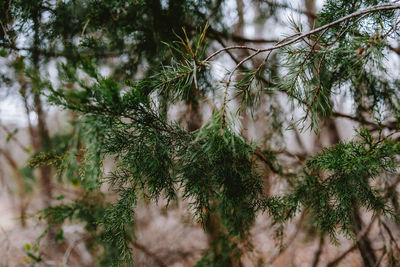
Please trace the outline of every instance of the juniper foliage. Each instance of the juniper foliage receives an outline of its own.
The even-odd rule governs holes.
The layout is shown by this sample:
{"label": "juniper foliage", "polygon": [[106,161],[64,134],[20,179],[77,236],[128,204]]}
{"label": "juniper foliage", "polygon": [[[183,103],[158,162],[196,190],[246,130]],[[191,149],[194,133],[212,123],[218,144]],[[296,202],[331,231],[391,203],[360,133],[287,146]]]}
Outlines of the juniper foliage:
{"label": "juniper foliage", "polygon": [[[276,224],[283,224],[305,209],[309,214],[313,226],[336,242],[339,233],[355,239],[353,212],[355,206],[371,211],[377,216],[383,215],[398,216],[397,192],[384,184],[394,184],[399,165],[400,146],[393,132],[387,136],[383,134],[397,129],[399,114],[399,79],[387,74],[388,39],[398,39],[398,4],[387,1],[326,1],[318,19],[317,30],[307,32],[301,24],[292,20],[293,34],[266,50],[245,47],[255,55],[236,61],[236,67],[230,70],[221,86],[212,74],[213,61],[219,54],[229,53],[235,48],[226,48],[213,54],[213,41],[220,41],[231,34],[221,18],[226,1],[120,1],[73,0],[69,1],[4,1],[0,3],[0,18],[4,29],[0,33],[1,56],[11,62],[1,76],[2,85],[20,83],[23,75],[52,104],[73,112],[75,116],[71,133],[53,140],[60,145],[51,151],[45,150],[31,157],[30,166],[52,165],[63,182],[81,186],[85,192],[81,198],[44,209],[41,214],[56,225],[68,220],[81,220],[92,237],[89,246],[104,248],[98,263],[103,266],[132,264],[132,247],[135,205],[142,200],[159,201],[162,197],[169,204],[183,199],[189,203],[195,219],[206,229],[210,220],[219,220],[221,230],[196,266],[233,266],[248,247],[251,227],[259,214],[268,213]],[[271,130],[274,136],[284,131],[283,125],[293,123],[318,131],[320,122],[336,113],[332,97],[343,92],[353,100],[359,122],[366,127],[375,124],[375,128],[361,130],[351,141],[339,143],[308,159],[301,170],[289,173],[272,142],[250,142],[242,134],[236,117],[250,109],[254,112],[263,96],[273,103],[277,94],[284,93],[293,106],[303,108],[305,114],[300,120],[287,122],[280,114],[282,109],[275,103],[270,104]],[[170,119],[167,112],[171,106],[182,103],[192,106],[213,102],[213,115],[198,129],[193,131]],[[270,196],[265,190],[262,178],[266,173],[274,173],[290,185],[282,195]],[[46,75],[46,64],[56,59],[58,84],[52,83]],[[100,69],[111,56],[119,59],[111,75],[102,75]],[[104,182],[119,197],[110,203],[99,189]],[[384,113],[395,121],[374,123],[369,120]],[[105,172],[103,166],[105,159],[112,159],[114,164],[112,172]],[[263,56],[261,65],[250,61],[256,54]],[[16,40],[23,35],[27,38],[22,48]],[[238,112],[232,112],[235,100],[240,103]],[[193,25],[205,25],[201,29]]]}

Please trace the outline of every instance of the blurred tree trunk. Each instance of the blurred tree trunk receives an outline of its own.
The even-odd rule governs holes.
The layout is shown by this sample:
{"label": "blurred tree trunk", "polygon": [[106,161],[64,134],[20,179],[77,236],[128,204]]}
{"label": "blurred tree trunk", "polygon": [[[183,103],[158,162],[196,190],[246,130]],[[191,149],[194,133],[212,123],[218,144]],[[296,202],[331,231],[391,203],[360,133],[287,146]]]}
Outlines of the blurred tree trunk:
{"label": "blurred tree trunk", "polygon": [[[363,236],[357,243],[357,247],[360,252],[362,259],[364,263],[364,266],[369,267],[371,267],[376,266],[377,260],[376,255],[375,255],[370,241],[367,235],[363,235]],[[360,215],[360,212],[356,204],[353,208],[353,225],[356,236],[358,236],[364,227],[363,222]]]}
{"label": "blurred tree trunk", "polygon": [[[334,118],[330,117],[325,119],[323,123],[320,134],[316,140],[316,145],[315,147],[318,152],[323,148],[322,142],[325,141],[327,146],[331,146],[336,144],[340,142],[341,138],[337,127]],[[364,235],[359,241],[357,245],[365,266],[369,267],[375,266],[377,260],[372,248],[371,243],[367,235]],[[304,0],[305,7],[308,14],[308,22],[311,29],[315,27],[316,19],[312,14],[316,14],[315,0]],[[355,235],[358,236],[363,227],[362,220],[359,213],[358,207],[354,205],[353,210],[353,226]],[[325,139],[325,140],[322,140],[322,136]]]}
{"label": "blurred tree trunk", "polygon": [[314,28],[315,26],[315,19],[316,9],[315,0],[304,0],[305,8],[306,11],[308,15],[307,14],[308,19],[308,23],[310,28]]}
{"label": "blurred tree trunk", "polygon": [[[35,114],[36,112],[38,122],[36,128],[31,132],[31,136],[32,144],[36,153],[40,151],[49,151],[51,146],[50,141],[48,130],[45,119],[45,114],[43,110],[43,105],[40,96],[40,92],[41,88],[38,88],[36,83],[32,82],[32,89],[34,108]],[[32,13],[33,25],[34,37],[32,57],[32,62],[35,70],[38,74],[40,69],[39,60],[40,60],[38,51],[40,44],[40,38],[39,34],[41,13],[40,14],[39,6],[34,7],[36,8],[32,8]],[[39,168],[41,189],[42,192],[43,204],[45,208],[49,207],[51,204],[52,195],[51,166],[43,166]]]}
{"label": "blurred tree trunk", "polygon": [[18,198],[20,218],[21,225],[23,228],[26,227],[26,213],[27,205],[25,193],[25,187],[22,175],[21,174],[17,163],[13,157],[11,155],[9,151],[4,150],[0,148],[0,154],[2,154],[14,172],[18,189]]}
{"label": "blurred tree trunk", "polygon": [[[44,151],[50,151],[50,140],[47,127],[45,120],[45,115],[42,106],[42,102],[38,93],[34,92],[34,100],[35,110],[38,119],[38,123],[36,128],[35,135],[33,138],[35,140],[33,144],[35,152]],[[51,166],[43,166],[39,168],[41,189],[42,192],[43,204],[45,208],[50,207],[51,203],[53,189],[51,177]],[[35,88],[32,89],[35,90]]]}
{"label": "blurred tree trunk", "polygon": [[[242,0],[236,0],[237,9],[238,21],[236,25],[235,24],[234,34],[238,36],[244,36],[244,4]],[[242,126],[241,133],[247,140],[248,138],[248,130],[249,118],[247,112],[244,110],[242,114],[241,124]],[[248,51],[246,50],[241,50],[237,52],[238,58],[240,59],[244,58],[249,55]],[[243,76],[239,74],[235,76],[235,80],[238,81],[242,80]],[[246,44],[242,41],[236,41],[237,46],[238,45],[244,45]],[[241,99],[238,99],[239,103],[241,102]]]}
{"label": "blurred tree trunk", "polygon": [[[33,97],[33,109],[37,116],[37,124],[31,132],[31,137],[32,143],[35,153],[40,152],[47,152],[51,150],[51,145],[49,133],[42,101],[41,98],[41,89],[35,81],[31,81],[31,93]],[[33,22],[33,38],[32,61],[34,69],[33,75],[37,75],[37,78],[40,79],[39,75],[40,65],[40,56],[39,52],[40,42],[40,19],[41,21],[40,0],[32,9],[31,14]],[[52,176],[52,170],[50,166],[41,166],[39,169],[39,178],[43,208],[50,207],[53,195]],[[48,236],[49,248],[53,250],[57,249],[59,246],[54,246],[56,234],[59,230],[59,226],[54,226],[50,220],[48,223],[53,226],[49,229]]]}

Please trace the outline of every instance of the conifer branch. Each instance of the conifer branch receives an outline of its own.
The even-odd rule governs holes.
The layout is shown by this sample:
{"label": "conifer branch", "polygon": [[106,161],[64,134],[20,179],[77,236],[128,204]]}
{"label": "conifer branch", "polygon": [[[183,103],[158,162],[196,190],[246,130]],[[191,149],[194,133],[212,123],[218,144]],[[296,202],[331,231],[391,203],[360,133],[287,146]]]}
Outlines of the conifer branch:
{"label": "conifer branch", "polygon": [[[4,25],[0,20],[0,53],[11,71],[0,75],[1,81],[19,83],[28,112],[32,98],[25,94],[25,87],[37,89],[37,102],[44,95],[50,102],[81,114],[73,118],[75,130],[60,143],[54,136],[52,152],[35,156],[29,161],[38,166],[52,163],[60,176],[74,182],[77,176],[85,199],[71,204],[53,206],[44,213],[52,224],[76,219],[97,227],[87,228],[92,237],[100,237],[105,262],[118,265],[131,265],[131,248],[141,251],[156,264],[163,266],[170,264],[169,259],[137,243],[134,238],[134,210],[140,200],[156,201],[163,197],[168,203],[181,198],[188,201],[196,219],[211,233],[210,250],[199,262],[199,266],[229,266],[240,260],[246,246],[238,240],[247,240],[259,212],[268,211],[274,223],[280,226],[277,235],[282,241],[282,250],[271,256],[271,263],[293,243],[306,216],[321,235],[319,248],[315,254],[314,266],[319,262],[324,241],[328,236],[335,242],[339,233],[357,239],[366,234],[361,225],[354,231],[353,204],[379,215],[391,215],[397,194],[396,183],[379,184],[383,175],[397,174],[399,170],[398,132],[397,121],[376,122],[368,115],[358,116],[333,111],[331,97],[346,87],[346,95],[354,100],[358,114],[380,107],[379,111],[399,117],[398,79],[379,75],[385,71],[383,47],[397,51],[383,42],[399,28],[396,13],[386,11],[400,8],[398,1],[366,8],[372,1],[355,1],[351,7],[344,6],[345,1],[327,0],[318,17],[321,27],[305,31],[292,20],[296,29],[294,34],[280,40],[244,37],[242,33],[217,31],[227,27],[219,17],[224,1],[218,0],[216,4],[201,1],[194,6],[191,1],[169,1],[161,6],[147,1],[123,3],[119,1],[104,1],[93,6],[90,0],[86,6],[68,2],[53,5],[49,15],[40,3],[31,7],[22,1],[16,5],[9,1]],[[345,118],[364,125],[355,139],[325,148],[316,155],[308,155],[297,133],[302,152],[298,154],[286,150],[275,141],[293,141],[284,132],[283,126],[287,121],[280,102],[268,93],[282,93],[315,122],[321,117]],[[268,132],[253,143],[248,141],[228,115],[232,86],[237,90],[236,97],[257,116],[268,113]],[[190,131],[168,119],[170,114],[182,101],[201,108],[203,103],[209,103],[213,113],[205,124],[200,116],[187,121],[195,121],[198,130]],[[222,108],[214,112],[220,100],[216,95],[216,78],[210,66],[217,56],[227,53],[236,64],[225,77]],[[269,196],[262,178],[269,175],[286,178],[288,192]],[[284,224],[301,212],[295,232],[283,244]],[[59,57],[58,84],[46,77],[49,60]],[[290,9],[315,19],[317,14],[266,0],[272,13],[278,8]],[[113,198],[98,196],[100,179],[110,186]],[[209,20],[218,27],[206,31],[208,24],[200,34],[190,23],[202,24]],[[210,48],[203,42],[206,36],[223,47],[204,56]],[[36,34],[28,35],[23,26],[10,30],[11,25],[29,25],[33,21]],[[114,159],[112,170],[102,168],[107,158]],[[172,34],[185,25],[191,30],[180,35]],[[111,72],[105,76],[100,68],[111,64]],[[208,225],[214,223],[211,218],[217,218],[217,232]],[[244,74],[241,79],[232,84],[240,69]],[[226,46],[225,40],[247,44]],[[105,62],[102,57],[117,56],[113,62]],[[71,27],[65,28],[65,18],[72,18]],[[86,198],[92,191],[96,197],[91,202]],[[371,133],[379,129],[379,140]],[[240,58],[233,51],[245,51]],[[17,46],[15,40],[28,40]],[[21,82],[24,76],[29,80]],[[366,52],[358,53],[358,48]]]}
{"label": "conifer branch", "polygon": [[223,127],[225,124],[225,116],[227,101],[228,90],[232,79],[233,75],[237,69],[241,67],[241,65],[249,59],[254,57],[255,56],[260,53],[260,50],[257,50],[256,52],[243,59],[243,60],[239,62],[231,72],[226,83],[226,85],[224,93],[224,97],[222,107],[223,116],[222,119]]}
{"label": "conifer branch", "polygon": [[[353,13],[343,17],[333,22],[329,23],[325,25],[302,34],[300,33],[293,34],[293,35],[288,37],[289,41],[287,41],[281,44],[274,45],[273,47],[262,49],[258,49],[246,46],[235,46],[225,47],[215,52],[206,58],[203,62],[207,62],[216,56],[225,51],[235,49],[245,49],[261,53],[270,51],[282,48],[302,40],[307,37],[327,29],[331,28],[331,27],[341,23],[355,17],[361,16],[363,15],[385,10],[389,10],[400,9],[400,4],[382,4],[384,5],[379,5],[364,9]],[[252,58],[252,57],[245,59],[248,60]]]}

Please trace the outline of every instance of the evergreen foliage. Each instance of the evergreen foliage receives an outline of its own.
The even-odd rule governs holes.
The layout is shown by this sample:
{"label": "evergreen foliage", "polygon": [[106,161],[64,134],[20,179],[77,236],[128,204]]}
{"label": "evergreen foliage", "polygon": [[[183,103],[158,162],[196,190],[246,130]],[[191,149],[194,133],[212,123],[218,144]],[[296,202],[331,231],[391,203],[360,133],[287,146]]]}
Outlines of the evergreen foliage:
{"label": "evergreen foliage", "polygon": [[[259,214],[268,213],[275,223],[282,225],[303,210],[307,210],[312,225],[335,241],[340,233],[356,240],[354,225],[354,207],[361,207],[377,216],[384,215],[398,218],[397,192],[376,181],[382,179],[392,184],[399,168],[400,144],[394,136],[399,116],[399,79],[388,74],[386,58],[389,38],[399,38],[398,21],[399,4],[386,1],[327,1],[318,17],[317,30],[307,31],[298,23],[292,20],[293,34],[270,48],[230,47],[214,52],[210,43],[230,34],[221,18],[224,1],[122,1],[73,0],[69,1],[4,1],[0,3],[0,17],[4,30],[0,32],[1,55],[12,62],[1,76],[1,84],[20,83],[22,74],[49,103],[71,111],[75,116],[70,133],[64,136],[54,136],[51,142],[58,145],[37,153],[28,161],[31,167],[53,165],[61,181],[83,187],[85,195],[71,202],[48,207],[40,213],[55,225],[68,220],[81,220],[92,237],[89,245],[104,248],[98,262],[102,266],[133,264],[131,243],[134,238],[134,211],[138,201],[166,199],[168,204],[184,200],[188,202],[196,220],[206,229],[213,220],[220,222],[220,231],[196,266],[231,266],[239,262],[244,251],[251,248],[249,238],[252,225]],[[308,159],[301,170],[290,174],[272,141],[252,143],[241,134],[237,116],[255,110],[261,98],[266,96],[272,103],[279,92],[284,93],[294,107],[303,107],[304,117],[292,122],[317,132],[321,121],[335,114],[332,97],[343,92],[353,99],[357,116],[364,127],[352,141],[339,143]],[[168,108],[181,102],[195,107],[211,99],[214,104],[211,117],[196,130],[188,129],[168,117]],[[247,49],[251,54],[238,60],[221,87],[213,76],[212,65],[216,56],[236,49]],[[262,178],[265,173],[273,173],[289,183],[287,192],[272,197],[265,191]],[[273,123],[270,127],[275,136],[280,134],[286,124],[274,102],[270,107]],[[47,77],[45,66],[53,58],[58,58],[57,85]],[[120,61],[111,75],[101,75],[100,70],[108,57],[115,57]],[[111,203],[99,190],[104,183],[119,197]],[[367,122],[383,113],[396,119],[391,124]],[[105,159],[112,159],[114,164],[111,172],[105,172],[103,166]],[[22,47],[15,44],[21,36],[29,36]],[[235,101],[239,102],[239,111],[231,113]],[[262,54],[261,64],[249,61]],[[14,52],[25,52],[27,56],[15,56]],[[371,124],[378,125],[378,129],[367,129]],[[205,25],[202,29],[193,25]],[[372,117],[364,117],[367,111]]]}
{"label": "evergreen foliage", "polygon": [[383,173],[394,174],[398,165],[399,145],[398,141],[391,140],[384,137],[376,141],[366,129],[358,134],[362,140],[345,143],[340,143],[331,148],[325,148],[323,152],[308,160],[303,170],[303,174],[297,181],[293,192],[282,197],[272,197],[267,205],[271,214],[277,222],[283,222],[294,215],[300,207],[308,209],[311,215],[312,223],[321,231],[329,234],[334,241],[338,231],[355,239],[353,225],[353,207],[360,206],[377,214],[396,215],[388,200],[380,190],[371,186],[371,181]]}

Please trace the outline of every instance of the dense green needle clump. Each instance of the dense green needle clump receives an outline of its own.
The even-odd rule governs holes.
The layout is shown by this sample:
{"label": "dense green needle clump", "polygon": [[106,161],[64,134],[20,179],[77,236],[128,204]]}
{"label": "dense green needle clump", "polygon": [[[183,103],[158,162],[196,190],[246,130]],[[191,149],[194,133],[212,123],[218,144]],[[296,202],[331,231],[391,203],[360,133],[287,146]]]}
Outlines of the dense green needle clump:
{"label": "dense green needle clump", "polygon": [[312,222],[320,231],[328,233],[335,240],[338,231],[354,238],[354,209],[360,206],[377,215],[384,214],[393,214],[393,209],[382,191],[372,185],[373,180],[382,175],[389,175],[395,173],[399,162],[397,158],[400,153],[400,144],[396,141],[384,138],[375,142],[368,131],[364,130],[360,134],[361,141],[352,141],[348,143],[340,143],[331,148],[327,148],[320,154],[308,160],[303,170],[303,174],[297,181],[293,192],[285,196],[270,198],[268,204],[270,214],[275,218],[276,222],[283,222],[294,215],[303,206],[311,215]]}
{"label": "dense green needle clump", "polygon": [[259,173],[257,173],[257,168],[253,153],[253,148],[244,139],[233,132],[229,129],[223,129],[222,114],[216,114],[196,135],[185,154],[180,160],[179,165],[182,167],[178,170],[182,179],[184,191],[184,197],[189,199],[194,198],[192,203],[201,221],[207,220],[212,205],[215,212],[218,212],[223,224],[230,235],[236,235],[240,237],[248,231],[253,221],[257,211],[263,206],[262,193],[262,182]]}

